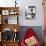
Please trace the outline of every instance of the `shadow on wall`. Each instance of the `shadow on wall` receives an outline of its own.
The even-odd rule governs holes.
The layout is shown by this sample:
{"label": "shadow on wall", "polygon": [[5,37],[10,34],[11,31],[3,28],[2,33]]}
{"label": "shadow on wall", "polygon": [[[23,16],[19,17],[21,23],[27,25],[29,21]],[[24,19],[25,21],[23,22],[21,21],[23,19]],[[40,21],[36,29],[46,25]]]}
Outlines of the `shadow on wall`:
{"label": "shadow on wall", "polygon": [[43,35],[42,26],[21,26],[20,28],[19,37],[20,41],[21,41],[25,32],[28,28],[32,28],[34,31],[35,32],[36,32],[38,38],[41,43],[43,43]]}

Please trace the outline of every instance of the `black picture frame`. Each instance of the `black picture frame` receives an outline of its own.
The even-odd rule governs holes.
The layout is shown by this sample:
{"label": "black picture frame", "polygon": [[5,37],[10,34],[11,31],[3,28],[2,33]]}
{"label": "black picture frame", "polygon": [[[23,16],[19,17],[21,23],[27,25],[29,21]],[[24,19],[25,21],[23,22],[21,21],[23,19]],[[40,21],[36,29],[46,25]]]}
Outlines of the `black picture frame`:
{"label": "black picture frame", "polygon": [[[25,11],[25,15],[26,19],[30,19],[28,20],[33,19],[34,19],[36,15],[36,7],[34,6],[28,6],[28,7]],[[28,10],[27,11],[27,9],[28,9]]]}

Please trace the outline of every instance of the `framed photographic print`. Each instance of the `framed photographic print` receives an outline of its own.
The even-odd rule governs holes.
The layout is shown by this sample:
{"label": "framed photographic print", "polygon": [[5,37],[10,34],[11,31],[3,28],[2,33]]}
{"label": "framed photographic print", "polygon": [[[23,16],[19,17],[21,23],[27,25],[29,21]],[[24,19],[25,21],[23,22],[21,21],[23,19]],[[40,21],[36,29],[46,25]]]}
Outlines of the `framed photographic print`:
{"label": "framed photographic print", "polygon": [[16,15],[18,12],[15,10],[10,10],[9,13],[11,15]]}
{"label": "framed photographic print", "polygon": [[9,15],[9,10],[2,10],[2,15]]}
{"label": "framed photographic print", "polygon": [[34,6],[28,6],[26,10],[25,11],[25,15],[26,19],[34,19],[36,15],[36,7]]}

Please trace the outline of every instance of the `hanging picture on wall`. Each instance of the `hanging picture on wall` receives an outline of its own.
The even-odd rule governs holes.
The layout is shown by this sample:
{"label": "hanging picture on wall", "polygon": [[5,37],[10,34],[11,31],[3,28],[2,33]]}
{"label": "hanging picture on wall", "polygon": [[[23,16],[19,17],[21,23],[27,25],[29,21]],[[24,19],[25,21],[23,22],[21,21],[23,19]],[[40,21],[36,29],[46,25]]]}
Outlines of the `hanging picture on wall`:
{"label": "hanging picture on wall", "polygon": [[2,10],[2,15],[9,15],[9,10]]}
{"label": "hanging picture on wall", "polygon": [[36,7],[34,6],[28,6],[25,11],[25,15],[26,19],[34,19],[36,15]]}

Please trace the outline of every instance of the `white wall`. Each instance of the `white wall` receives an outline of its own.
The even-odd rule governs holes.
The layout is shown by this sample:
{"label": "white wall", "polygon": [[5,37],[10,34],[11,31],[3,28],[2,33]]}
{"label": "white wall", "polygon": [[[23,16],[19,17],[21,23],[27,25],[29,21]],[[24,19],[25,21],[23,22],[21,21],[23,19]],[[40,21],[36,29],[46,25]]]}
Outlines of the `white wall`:
{"label": "white wall", "polygon": [[[43,26],[43,11],[42,0],[17,0],[18,4],[20,8],[19,13],[20,17],[19,15],[19,24],[22,26]],[[26,6],[27,6],[30,5],[36,6],[36,18],[33,20],[26,20],[25,17],[25,10]],[[16,0],[0,0],[0,6],[3,6],[1,7],[6,6],[6,7],[9,6],[14,6],[15,5],[14,1]]]}
{"label": "white wall", "polygon": [[[21,5],[21,6],[20,10],[21,8],[20,14],[21,12],[20,16],[19,21],[20,20],[20,24],[20,25],[25,26],[42,26],[43,24],[43,18],[42,5],[42,0],[23,0],[19,1]],[[32,5],[36,6],[36,16],[35,20],[31,20],[27,21],[25,18],[25,7],[28,5]],[[20,18],[22,18],[21,19],[21,21],[20,19]]]}

